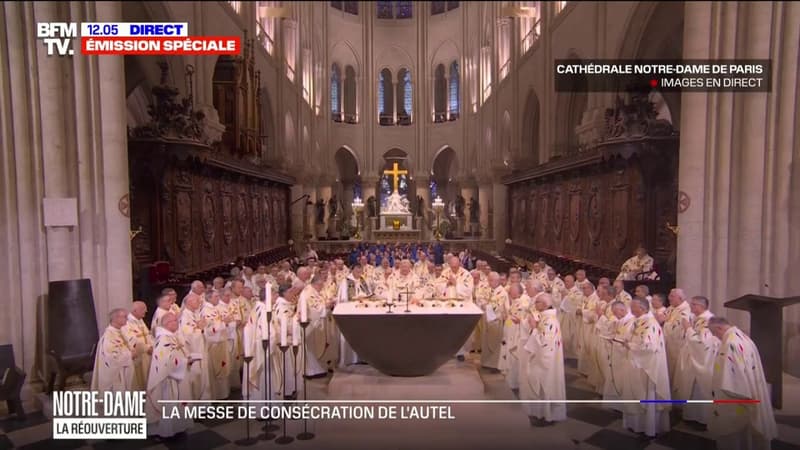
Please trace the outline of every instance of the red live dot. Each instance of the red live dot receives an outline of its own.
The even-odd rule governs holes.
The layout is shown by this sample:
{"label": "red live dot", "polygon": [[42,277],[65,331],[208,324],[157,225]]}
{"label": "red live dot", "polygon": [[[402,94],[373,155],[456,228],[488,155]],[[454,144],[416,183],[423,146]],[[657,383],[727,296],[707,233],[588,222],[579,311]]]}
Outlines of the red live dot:
{"label": "red live dot", "polygon": [[658,80],[656,79],[651,79],[650,81],[650,85],[652,88],[656,88],[658,85]]}

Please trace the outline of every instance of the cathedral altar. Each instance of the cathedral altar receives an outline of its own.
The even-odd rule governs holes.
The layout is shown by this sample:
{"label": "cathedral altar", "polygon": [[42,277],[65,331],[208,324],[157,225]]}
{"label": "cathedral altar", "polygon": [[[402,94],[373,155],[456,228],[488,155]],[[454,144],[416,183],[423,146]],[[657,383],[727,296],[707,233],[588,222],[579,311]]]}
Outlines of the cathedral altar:
{"label": "cathedral altar", "polygon": [[391,309],[380,302],[350,302],[338,304],[333,311],[333,316],[339,329],[360,358],[385,375],[407,377],[416,377],[430,375],[455,356],[474,329],[482,313],[475,304],[458,302],[441,306],[409,306],[407,311],[405,303],[395,303]]}

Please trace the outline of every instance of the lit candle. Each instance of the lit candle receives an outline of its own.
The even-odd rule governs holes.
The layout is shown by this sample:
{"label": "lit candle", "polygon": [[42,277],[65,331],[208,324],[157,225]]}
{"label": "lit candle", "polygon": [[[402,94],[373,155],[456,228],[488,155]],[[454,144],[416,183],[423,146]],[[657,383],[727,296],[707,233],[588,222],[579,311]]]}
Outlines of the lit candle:
{"label": "lit candle", "polygon": [[300,345],[300,341],[301,331],[300,324],[297,316],[295,316],[293,321],[292,344],[294,346],[298,346]]}
{"label": "lit candle", "polygon": [[268,312],[272,312],[272,301],[271,297],[272,295],[272,287],[271,283],[267,283],[265,287],[264,288],[266,291],[265,297],[265,301],[266,311]]}
{"label": "lit candle", "polygon": [[299,301],[299,305],[300,321],[304,323],[308,323],[308,307],[307,300],[305,295],[300,295]]}
{"label": "lit candle", "polygon": [[268,290],[265,299],[265,303],[262,307],[262,309],[259,320],[260,320],[260,326],[262,335],[260,339],[268,341],[269,337],[267,333],[268,327],[268,315],[267,313],[271,311],[271,295]]}
{"label": "lit candle", "polygon": [[280,319],[280,333],[281,331],[280,345],[283,347],[287,346],[288,336],[287,337],[288,332],[287,319],[285,314],[281,314]]}
{"label": "lit candle", "polygon": [[244,353],[245,357],[253,356],[250,353],[252,349],[253,333],[253,329],[249,326],[245,326],[243,331],[244,343]]}

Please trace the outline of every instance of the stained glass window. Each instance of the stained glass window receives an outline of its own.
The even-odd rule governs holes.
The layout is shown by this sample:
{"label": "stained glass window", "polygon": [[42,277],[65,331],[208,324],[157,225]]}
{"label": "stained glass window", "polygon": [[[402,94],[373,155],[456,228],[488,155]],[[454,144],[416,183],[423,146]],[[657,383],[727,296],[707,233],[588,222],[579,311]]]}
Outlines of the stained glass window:
{"label": "stained glass window", "polygon": [[385,107],[385,99],[384,86],[385,82],[384,71],[379,72],[378,94],[378,98],[379,114],[386,114]]}
{"label": "stained glass window", "polygon": [[459,69],[459,65],[457,61],[453,61],[450,67],[450,75],[449,98],[449,112],[452,120],[458,115],[459,111],[460,102]]}
{"label": "stained glass window", "polygon": [[406,114],[410,115],[412,111],[412,91],[411,76],[409,71],[405,71],[403,79],[404,91],[404,109]]}
{"label": "stained glass window", "polygon": [[334,120],[340,119],[340,109],[341,101],[340,97],[341,93],[340,91],[341,81],[341,74],[338,66],[335,63],[332,68],[331,83],[331,112],[334,117]]}
{"label": "stained glass window", "polygon": [[412,1],[396,1],[396,12],[395,17],[399,19],[403,19],[412,18]]}
{"label": "stained glass window", "polygon": [[392,11],[393,1],[377,1],[377,17],[383,19],[393,19],[393,9]]}

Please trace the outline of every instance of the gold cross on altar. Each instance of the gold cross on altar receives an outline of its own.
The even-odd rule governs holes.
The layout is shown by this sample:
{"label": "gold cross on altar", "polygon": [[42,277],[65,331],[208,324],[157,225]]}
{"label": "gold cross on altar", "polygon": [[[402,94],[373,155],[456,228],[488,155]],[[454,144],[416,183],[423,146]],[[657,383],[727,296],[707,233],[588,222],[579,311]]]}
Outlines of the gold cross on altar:
{"label": "gold cross on altar", "polygon": [[398,192],[398,184],[399,176],[408,174],[408,170],[399,170],[399,166],[397,162],[394,162],[392,170],[384,170],[383,174],[393,176],[393,192]]}

